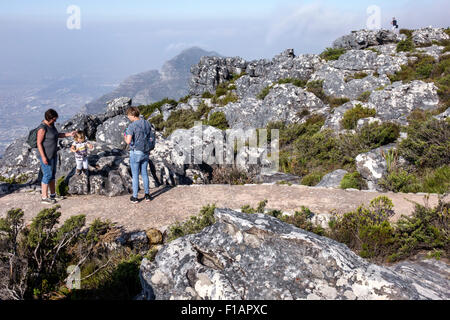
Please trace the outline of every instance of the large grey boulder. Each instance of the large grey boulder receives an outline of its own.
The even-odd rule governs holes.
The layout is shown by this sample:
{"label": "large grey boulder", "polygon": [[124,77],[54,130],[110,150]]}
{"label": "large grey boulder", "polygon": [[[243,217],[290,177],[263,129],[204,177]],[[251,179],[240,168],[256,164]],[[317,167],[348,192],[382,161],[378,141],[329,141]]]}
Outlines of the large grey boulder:
{"label": "large grey boulder", "polygon": [[338,169],[334,171],[325,175],[321,180],[315,187],[316,187],[339,188],[341,182],[344,177],[348,172],[348,171],[342,169]]}
{"label": "large grey boulder", "polygon": [[37,149],[32,149],[27,143],[25,138],[19,138],[7,147],[3,156],[0,160],[0,177],[9,178],[23,176],[21,177],[27,176],[27,182],[31,182],[37,179],[40,168],[39,153]]}
{"label": "large grey boulder", "polygon": [[427,83],[417,80],[415,80],[409,83],[405,84],[397,82],[381,90],[372,92],[369,99],[369,103],[375,105],[377,116],[385,121],[393,121],[403,125],[407,125],[407,116],[415,109],[430,110],[436,108],[439,103],[439,98],[437,92],[437,87],[432,83]]}
{"label": "large grey boulder", "polygon": [[393,300],[448,299],[450,295],[448,291],[449,281],[440,273],[430,275],[424,279],[410,276],[398,270],[372,264],[353,253],[348,247],[333,240],[304,231],[270,216],[262,214],[248,214],[236,212],[229,209],[216,209],[214,214],[216,223],[197,234],[190,235],[177,239],[162,247],[156,256],[154,263],[144,258],[140,267],[140,278],[143,289],[142,296],[147,299],[167,300],[172,299],[261,300],[267,299],[286,300],[290,299],[367,300]]}
{"label": "large grey boulder", "polygon": [[330,108],[312,93],[304,89],[291,84],[277,84],[272,87],[267,95],[263,100],[252,98],[245,98],[239,102],[234,103],[230,103],[223,107],[214,108],[210,113],[219,112],[224,113],[230,128],[265,128],[269,122],[276,121],[281,121],[287,123],[293,123],[300,122],[305,119],[301,112],[306,110],[312,114],[327,114]]}
{"label": "large grey boulder", "polygon": [[355,159],[356,165],[357,170],[367,182],[368,188],[370,190],[384,191],[378,186],[378,182],[387,172],[387,166],[386,159],[383,157],[382,152],[386,154],[388,150],[395,148],[395,144],[389,144],[384,146],[374,149],[368,152],[357,155]]}
{"label": "large grey boulder", "polygon": [[119,115],[107,120],[97,128],[96,137],[96,141],[111,145],[124,150],[128,146],[124,140],[124,133],[126,129],[129,125],[131,123],[127,116],[123,115]]}
{"label": "large grey boulder", "polygon": [[450,37],[445,31],[443,28],[439,28],[427,27],[428,28],[417,29],[419,30],[414,30],[412,34],[412,39],[415,45],[431,45],[433,41],[434,41],[440,42],[441,41],[450,39]]}
{"label": "large grey boulder", "polygon": [[290,78],[308,80],[318,67],[325,62],[317,55],[307,54],[295,56],[293,49],[287,49],[270,60],[264,59],[250,61],[248,62],[241,58],[231,58],[203,57],[198,64],[191,68],[192,74],[190,85],[190,93],[194,95],[200,95],[205,92],[213,93],[219,84],[231,80],[232,76],[238,74],[246,73],[235,81],[236,91],[237,96],[241,99],[246,98],[254,98],[266,87],[282,79]]}
{"label": "large grey boulder", "polygon": [[321,130],[330,129],[336,132],[340,132],[340,131],[344,130],[342,126],[341,121],[343,120],[344,116],[347,111],[352,109],[359,105],[365,108],[375,109],[375,105],[369,103],[365,103],[358,101],[353,100],[346,103],[338,107],[334,108],[333,112],[327,115],[324,125],[322,126]]}
{"label": "large grey boulder", "polygon": [[406,38],[406,36],[395,33],[389,30],[360,30],[358,31],[353,31],[351,34],[343,36],[335,40],[332,45],[333,48],[356,49],[364,49],[368,47],[398,42]]}

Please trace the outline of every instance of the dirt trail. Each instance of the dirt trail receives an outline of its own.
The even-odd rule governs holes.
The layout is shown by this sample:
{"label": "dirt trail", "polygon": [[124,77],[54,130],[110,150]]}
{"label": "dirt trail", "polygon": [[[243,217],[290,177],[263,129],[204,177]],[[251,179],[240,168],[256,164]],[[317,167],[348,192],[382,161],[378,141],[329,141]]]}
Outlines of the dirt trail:
{"label": "dirt trail", "polygon": [[[298,185],[261,185],[204,185],[180,186],[173,188],[160,188],[150,190],[153,200],[149,202],[142,201],[136,205],[129,202],[129,195],[110,198],[96,195],[82,196],[72,196],[60,201],[62,217],[61,222],[73,215],[86,214],[88,224],[96,218],[106,219],[124,226],[127,230],[154,228],[163,229],[174,222],[184,220],[190,216],[198,213],[204,205],[215,203],[219,207],[237,209],[244,205],[248,204],[254,207],[264,199],[268,200],[266,208],[292,212],[306,206],[316,213],[329,213],[332,209],[341,214],[355,209],[362,204],[368,204],[374,198],[380,195],[385,195],[393,201],[395,214],[393,220],[398,219],[402,214],[407,215],[411,214],[414,208],[413,201],[424,205],[424,194],[385,193],[309,187]],[[25,213],[25,218],[28,222],[41,210],[49,206],[40,203],[40,195],[36,193],[27,193],[22,192],[7,195],[0,198],[0,216],[4,217],[7,211],[12,208],[22,208]],[[430,194],[429,205],[434,207],[438,202],[438,197]],[[450,195],[446,195],[445,201],[450,201]],[[141,193],[139,198],[144,197]]]}

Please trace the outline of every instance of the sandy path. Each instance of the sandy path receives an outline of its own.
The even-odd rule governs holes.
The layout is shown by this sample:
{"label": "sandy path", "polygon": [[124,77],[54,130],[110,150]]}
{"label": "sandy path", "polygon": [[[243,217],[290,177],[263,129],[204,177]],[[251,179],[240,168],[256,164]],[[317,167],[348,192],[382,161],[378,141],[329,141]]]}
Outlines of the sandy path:
{"label": "sandy path", "polygon": [[[224,207],[236,209],[246,204],[255,207],[261,200],[268,199],[267,208],[293,212],[300,209],[302,205],[307,207],[316,213],[328,213],[334,209],[339,213],[347,212],[355,209],[362,204],[367,204],[374,198],[380,195],[386,195],[393,201],[395,214],[394,221],[402,214],[409,215],[413,210],[415,205],[407,200],[424,204],[424,194],[385,193],[308,187],[299,185],[247,185],[243,186],[219,185],[194,185],[192,186],[180,186],[173,188],[162,188],[152,189],[151,193],[154,198],[150,203],[143,201],[137,204],[129,203],[129,195],[110,198],[96,195],[82,196],[72,196],[59,202],[61,206],[62,221],[73,215],[86,214],[88,224],[96,218],[106,219],[124,226],[127,230],[140,229],[146,229],[152,227],[162,229],[177,221],[181,221],[198,212],[205,205],[214,203],[219,207]],[[0,198],[0,216],[4,217],[7,211],[12,208],[22,208],[25,213],[25,218],[28,222],[42,209],[50,206],[39,203],[40,195],[36,193],[22,193],[9,194]],[[430,195],[429,204],[434,207],[438,202],[438,196]],[[450,194],[443,200],[450,201]]]}

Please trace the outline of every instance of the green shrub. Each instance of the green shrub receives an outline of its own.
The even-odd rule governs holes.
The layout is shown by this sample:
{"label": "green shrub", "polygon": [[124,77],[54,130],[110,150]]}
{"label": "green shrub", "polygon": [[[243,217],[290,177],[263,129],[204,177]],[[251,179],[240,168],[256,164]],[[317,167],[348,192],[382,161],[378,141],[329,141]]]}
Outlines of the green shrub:
{"label": "green shrub", "polygon": [[341,119],[341,124],[343,128],[348,129],[352,129],[356,128],[358,120],[363,118],[372,117],[376,115],[376,110],[374,109],[368,108],[364,108],[361,104],[357,104],[354,108],[350,109],[345,112],[342,121]]}
{"label": "green shrub", "polygon": [[161,111],[161,107],[165,104],[169,104],[175,107],[178,105],[178,102],[172,99],[165,98],[161,100],[161,101],[153,103],[149,105],[142,105],[138,107],[138,108],[140,112],[146,119],[149,118],[152,113],[157,109]]}
{"label": "green shrub", "polygon": [[301,183],[303,185],[310,186],[314,186],[318,184],[321,180],[323,176],[323,174],[318,172],[314,172],[307,175],[306,175],[302,178]]}
{"label": "green shrub", "polygon": [[390,191],[407,193],[412,192],[419,192],[420,188],[419,182],[416,176],[407,172],[404,169],[400,168],[390,172],[379,181],[379,185],[386,189]]}
{"label": "green shrub", "polygon": [[223,130],[225,130],[230,127],[229,126],[225,114],[222,112],[214,112],[210,117],[209,122],[208,120],[208,125],[213,126],[217,128]]}
{"label": "green shrub", "polygon": [[212,98],[213,96],[213,94],[209,93],[211,92],[205,91],[202,95],[201,97],[207,99]]}
{"label": "green shrub", "polygon": [[65,176],[63,176],[59,178],[56,183],[56,193],[60,196],[66,196],[68,193],[69,187],[65,179]]}
{"label": "green shrub", "polygon": [[399,147],[399,154],[411,163],[418,167],[424,167],[437,168],[447,164],[450,157],[450,123],[446,121],[433,118],[425,122],[413,121],[406,129],[408,137],[400,142]]}
{"label": "green shrub", "polygon": [[314,80],[316,81],[311,81],[307,83],[307,91],[308,91],[314,94],[325,103],[329,102],[328,101],[328,97],[325,94],[323,88],[323,80]]}
{"label": "green shrub", "polygon": [[257,99],[264,100],[265,97],[269,94],[270,90],[270,89],[274,86],[270,85],[266,87],[257,95]]}
{"label": "green shrub", "polygon": [[377,50],[377,49],[371,47],[364,49],[367,50],[374,52],[378,55],[382,54],[380,53],[381,52]]}
{"label": "green shrub", "polygon": [[219,104],[220,106],[224,106],[232,102],[237,102],[238,100],[238,98],[236,94],[232,92],[227,91],[227,93],[226,94],[219,97],[215,96],[213,98],[212,103]]}
{"label": "green shrub", "polygon": [[444,194],[445,193],[450,193],[450,165],[445,165],[441,167],[427,172],[424,177],[424,181],[422,185],[421,192],[434,193]]}
{"label": "green shrub", "polygon": [[322,236],[326,234],[325,230],[320,226],[312,223],[311,219],[315,215],[310,210],[310,209],[304,206],[301,206],[301,211],[296,211],[293,216],[283,215],[280,218],[283,222],[291,224],[299,228]]}
{"label": "green shrub", "polygon": [[405,29],[400,29],[399,32],[399,34],[403,34],[407,36],[407,38],[412,38],[413,30]]}
{"label": "green shrub", "polygon": [[305,87],[307,82],[306,80],[298,79],[288,78],[284,78],[286,79],[281,79],[276,83],[281,84],[285,84],[290,83],[298,87],[304,88]]}
{"label": "green shrub", "polygon": [[10,184],[22,184],[26,182],[29,178],[28,175],[24,174],[22,174],[18,176],[13,176],[9,178],[8,178],[1,176],[0,177],[0,182],[2,182]]}
{"label": "green shrub", "polygon": [[326,48],[320,55],[321,58],[327,61],[334,60],[338,60],[340,56],[346,52],[346,50],[344,49],[340,49]]}
{"label": "green shrub", "polygon": [[394,227],[389,223],[388,219],[392,208],[390,200],[386,197],[373,199],[369,208],[361,206],[354,211],[347,213],[341,216],[336,216],[331,219],[329,223],[330,231],[330,236],[337,241],[345,243],[350,248],[358,253],[361,257],[377,260],[383,259],[392,253],[392,246],[395,242]]}
{"label": "green shrub", "polygon": [[364,92],[356,99],[362,102],[368,102],[368,101],[370,97],[371,93],[370,91],[366,91]]}
{"label": "green shrub", "polygon": [[364,188],[367,188],[367,185],[361,175],[356,171],[357,172],[349,173],[345,174],[343,178],[340,183],[340,188],[343,189],[351,188],[360,190]]}
{"label": "green shrub", "polygon": [[216,184],[220,184],[241,185],[255,183],[254,175],[245,171],[239,169],[239,168],[227,166],[222,166],[213,169],[211,183]]}
{"label": "green shrub", "polygon": [[401,41],[397,44],[396,51],[399,52],[411,52],[415,50],[414,42],[413,42],[411,38],[407,38],[407,39]]}
{"label": "green shrub", "polygon": [[347,82],[348,82],[355,79],[362,79],[368,76],[368,74],[364,72],[358,72],[352,75],[350,75],[344,79],[346,83]]}
{"label": "green shrub", "polygon": [[420,250],[442,250],[447,256],[450,251],[450,246],[449,213],[450,203],[439,200],[439,204],[434,208],[427,207],[416,203],[412,217],[407,217],[403,216],[397,223],[395,252],[389,256],[389,261],[394,261],[412,256]]}
{"label": "green shrub", "polygon": [[358,141],[361,146],[361,150],[366,149],[372,149],[395,142],[400,135],[400,127],[395,123],[389,122],[385,122],[381,124],[377,122],[372,123],[367,123],[361,127],[356,137],[357,137]]}
{"label": "green shrub", "polygon": [[179,101],[179,103],[187,103],[191,97],[192,96],[188,94],[188,95],[185,96],[180,98]]}
{"label": "green shrub", "polygon": [[329,103],[331,108],[335,108],[340,106],[350,101],[350,99],[346,98],[337,98],[331,97],[333,98],[329,98]]}
{"label": "green shrub", "polygon": [[174,224],[169,227],[168,232],[167,241],[170,242],[180,237],[190,234],[198,233],[206,227],[211,225],[215,223],[214,212],[216,207],[213,203],[213,205],[208,205],[203,207],[198,215],[189,217],[191,218],[184,222],[179,222]]}

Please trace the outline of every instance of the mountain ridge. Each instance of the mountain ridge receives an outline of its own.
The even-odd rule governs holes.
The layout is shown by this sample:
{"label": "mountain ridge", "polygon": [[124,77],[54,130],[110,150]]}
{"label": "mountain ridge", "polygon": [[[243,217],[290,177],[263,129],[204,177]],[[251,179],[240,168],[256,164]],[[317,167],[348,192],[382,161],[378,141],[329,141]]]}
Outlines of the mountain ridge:
{"label": "mountain ridge", "polygon": [[160,70],[149,70],[132,75],[123,80],[116,89],[87,104],[81,108],[81,113],[94,114],[104,112],[106,109],[107,102],[116,98],[124,96],[132,98],[133,105],[144,105],[161,100],[166,97],[173,99],[178,99],[188,94],[188,84],[190,77],[190,67],[199,61],[202,56],[221,56],[217,52],[202,50],[200,47],[195,46],[184,50],[174,57],[163,64]]}

